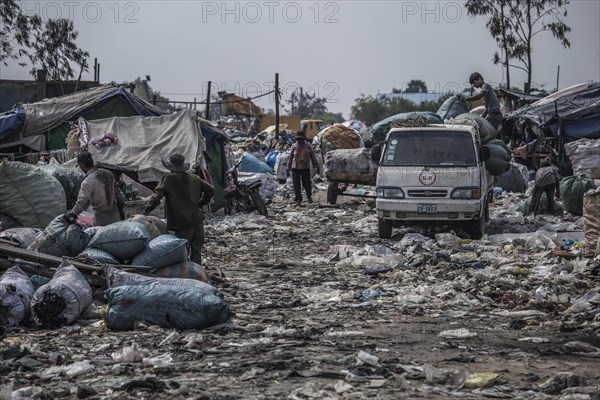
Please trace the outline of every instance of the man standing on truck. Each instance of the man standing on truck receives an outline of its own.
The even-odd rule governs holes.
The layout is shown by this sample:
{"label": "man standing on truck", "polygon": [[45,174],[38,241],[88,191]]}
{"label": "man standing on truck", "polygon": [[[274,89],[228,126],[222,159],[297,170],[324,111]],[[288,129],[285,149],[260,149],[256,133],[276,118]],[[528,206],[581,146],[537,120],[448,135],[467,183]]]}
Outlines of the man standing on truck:
{"label": "man standing on truck", "polygon": [[470,74],[469,83],[481,91],[477,94],[464,99],[469,102],[483,99],[485,109],[482,115],[485,119],[489,121],[494,128],[497,128],[502,122],[503,116],[500,110],[500,104],[498,98],[490,84],[484,82],[482,75],[477,72]]}
{"label": "man standing on truck", "polygon": [[531,200],[529,211],[537,215],[539,210],[542,193],[546,192],[547,206],[547,212],[550,216],[554,214],[554,192],[556,192],[557,198],[560,198],[560,192],[559,187],[560,179],[557,167],[551,164],[549,160],[546,159],[541,162],[540,167],[536,173],[535,179],[535,183]]}
{"label": "man standing on truck", "polygon": [[317,174],[320,174],[318,163],[311,144],[306,141],[306,134],[302,131],[296,132],[296,143],[292,145],[287,168],[287,176],[291,170],[295,196],[296,205],[300,207],[302,200],[301,183],[306,193],[308,203],[312,203],[312,185],[310,173],[311,162]]}

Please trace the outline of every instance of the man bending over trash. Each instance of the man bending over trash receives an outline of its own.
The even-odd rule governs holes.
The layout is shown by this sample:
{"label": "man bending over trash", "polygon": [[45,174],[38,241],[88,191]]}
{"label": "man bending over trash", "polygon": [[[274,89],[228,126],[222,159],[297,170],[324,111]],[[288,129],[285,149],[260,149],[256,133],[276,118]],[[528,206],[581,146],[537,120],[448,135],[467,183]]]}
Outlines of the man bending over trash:
{"label": "man bending over trash", "polygon": [[214,187],[198,176],[188,172],[190,166],[183,155],[174,152],[167,161],[162,160],[163,165],[172,173],[163,176],[155,189],[155,194],[148,199],[143,215],[148,215],[160,202],[164,196],[167,222],[167,229],[174,231],[176,236],[187,240],[191,248],[191,261],[201,265],[201,251],[204,240],[204,229],[203,224],[204,216],[201,208],[209,203],[214,194]]}
{"label": "man bending over trash", "polygon": [[64,214],[64,219],[70,223],[74,223],[80,213],[86,209],[91,205],[94,215],[94,226],[104,226],[125,219],[123,208],[124,202],[124,197],[115,180],[112,172],[105,169],[100,169],[94,166],[94,162],[91,153],[84,151],[77,156],[78,165],[85,174],[85,177],[81,185],[77,200],[72,210]]}
{"label": "man bending over trash", "polygon": [[539,213],[541,197],[544,192],[546,193],[547,205],[547,212],[550,216],[554,214],[554,191],[556,194],[557,198],[560,198],[560,192],[559,188],[560,180],[559,173],[557,167],[551,164],[549,160],[546,159],[541,162],[540,167],[536,173],[535,178],[535,182],[531,199],[530,207],[529,211],[534,213],[535,216]]}

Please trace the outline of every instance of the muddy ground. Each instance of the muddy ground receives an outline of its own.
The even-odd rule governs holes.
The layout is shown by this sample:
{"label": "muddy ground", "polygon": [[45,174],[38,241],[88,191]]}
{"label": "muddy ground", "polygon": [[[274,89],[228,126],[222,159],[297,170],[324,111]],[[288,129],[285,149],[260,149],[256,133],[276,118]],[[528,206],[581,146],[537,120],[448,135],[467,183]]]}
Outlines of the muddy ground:
{"label": "muddy ground", "polygon": [[[579,295],[598,293],[599,278],[589,273],[593,260],[575,263],[554,257],[552,252],[518,240],[501,244],[463,240],[450,246],[436,245],[434,234],[449,232],[449,227],[404,226],[389,240],[378,240],[372,200],[342,197],[337,207],[326,207],[323,190],[315,196],[315,204],[296,207],[280,196],[269,206],[270,218],[253,215],[234,218],[211,217],[206,228],[205,264],[235,315],[229,323],[202,331],[184,332],[139,324],[135,331],[108,332],[100,319],[80,320],[75,325],[53,330],[22,329],[9,333],[2,342],[4,360],[9,349],[23,350],[19,369],[0,360],[0,398],[11,398],[174,399],[368,399],[527,398],[600,399],[600,354],[594,353],[594,347],[600,347],[598,305],[594,297],[589,306],[573,309]],[[533,232],[546,221],[528,220],[512,227],[501,216],[503,203],[493,205],[490,232]],[[399,246],[406,233],[418,232],[434,239],[431,243]],[[111,355],[134,345],[135,361],[117,362]],[[142,357],[170,356],[173,360],[161,366],[145,366]],[[379,244],[394,252],[393,263],[371,251]],[[464,385],[477,373],[493,373],[485,384]],[[332,251],[334,245],[347,245],[363,251],[364,256],[351,256],[342,246]],[[76,364],[84,367],[60,372],[51,368]],[[535,271],[544,264],[550,272],[543,277]],[[571,342],[582,342],[592,346],[583,350]],[[462,239],[468,239],[462,231],[453,231]]]}

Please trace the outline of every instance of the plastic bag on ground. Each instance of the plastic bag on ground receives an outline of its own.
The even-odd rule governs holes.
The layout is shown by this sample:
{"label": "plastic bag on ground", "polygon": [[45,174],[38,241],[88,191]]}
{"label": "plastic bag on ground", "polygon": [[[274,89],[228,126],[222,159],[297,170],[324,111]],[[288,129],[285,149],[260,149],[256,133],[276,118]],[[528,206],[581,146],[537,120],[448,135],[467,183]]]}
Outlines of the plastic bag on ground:
{"label": "plastic bag on ground", "polygon": [[[523,201],[518,208],[518,211],[525,215],[529,215],[530,211],[529,210],[532,198],[529,197]],[[545,192],[541,195],[539,207],[538,208],[538,214],[542,214],[547,213],[547,200]],[[562,215],[563,211],[561,202],[551,199],[554,203],[554,215]]]}
{"label": "plastic bag on ground", "polygon": [[72,257],[76,256],[84,250],[90,241],[90,236],[85,233],[80,225],[76,223],[70,224],[63,218],[63,215],[59,215],[50,223],[40,235],[38,235],[28,248],[30,250],[59,257],[65,256]]}
{"label": "plastic bag on ground", "polygon": [[209,291],[201,288],[164,285],[146,285],[142,286],[123,286],[107,289],[109,308],[107,315],[107,324],[110,329],[121,330],[128,330],[133,329],[136,321],[143,321],[158,325],[164,328],[187,329],[203,329],[228,321],[231,314],[229,308],[222,299]]}
{"label": "plastic bag on ground", "polygon": [[29,228],[19,227],[17,228],[10,228],[0,232],[0,239],[7,240],[18,244],[20,248],[27,248],[43,230],[35,228]]}
{"label": "plastic bag on ground", "polygon": [[92,290],[85,278],[75,267],[64,260],[58,268],[51,281],[47,284],[35,291],[31,303],[32,314],[35,322],[45,328],[53,328],[68,324],[74,323],[92,302]]}
{"label": "plastic bag on ground", "polygon": [[64,191],[60,183],[53,177],[29,164],[20,162],[2,161],[0,167],[0,213],[13,217],[21,226],[44,229],[57,215],[66,213],[66,199]]}
{"label": "plastic bag on ground", "polygon": [[187,247],[188,243],[186,239],[182,239],[170,234],[161,235],[147,243],[144,249],[131,260],[131,265],[146,266],[158,269],[187,260]]}
{"label": "plastic bag on ground", "polygon": [[142,251],[150,239],[147,230],[143,224],[139,222],[125,221],[120,221],[100,228],[88,244],[88,248],[97,248],[111,254],[120,261],[131,260]]}
{"label": "plastic bag on ground", "polygon": [[5,326],[9,327],[18,325],[22,321],[29,315],[31,299],[33,295],[34,291],[33,285],[27,274],[17,266],[13,266],[5,271],[0,278],[0,326]]}
{"label": "plastic bag on ground", "polygon": [[222,297],[218,289],[208,283],[201,281],[192,279],[180,278],[167,278],[148,276],[122,271],[116,268],[108,266],[102,268],[102,274],[106,279],[108,288],[124,286],[153,285],[151,284],[178,286],[202,288],[220,297]]}

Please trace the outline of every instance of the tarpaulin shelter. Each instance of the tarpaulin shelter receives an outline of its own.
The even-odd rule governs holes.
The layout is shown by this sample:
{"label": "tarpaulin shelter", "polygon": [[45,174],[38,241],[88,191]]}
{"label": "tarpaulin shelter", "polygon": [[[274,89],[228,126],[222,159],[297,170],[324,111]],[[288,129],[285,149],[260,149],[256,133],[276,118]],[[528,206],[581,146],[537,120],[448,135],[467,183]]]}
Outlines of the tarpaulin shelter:
{"label": "tarpaulin shelter", "polygon": [[226,178],[226,170],[229,168],[225,147],[229,140],[224,132],[213,125],[210,122],[200,119],[200,128],[203,136],[206,142],[206,152],[208,156],[207,163],[211,173],[212,183],[215,189],[214,202],[212,208],[216,210],[225,206],[224,191],[227,185]]}
{"label": "tarpaulin shelter", "polygon": [[111,117],[144,116],[155,116],[168,114],[167,112],[135,96],[122,87],[112,84],[108,84],[94,88],[58,97],[43,100],[38,102],[18,105],[15,109],[0,115],[0,149],[7,149],[24,146],[36,151],[44,151],[64,148],[66,135],[70,129],[70,122],[82,117],[89,121]]}
{"label": "tarpaulin shelter", "polygon": [[[506,129],[521,129],[525,124],[534,127],[534,131],[543,132],[546,137],[559,137],[559,126],[563,133],[562,139],[565,143],[584,138],[595,139],[600,138],[600,83],[583,83],[557,92],[505,116],[505,123]],[[507,136],[513,136],[508,132],[502,132]]]}

